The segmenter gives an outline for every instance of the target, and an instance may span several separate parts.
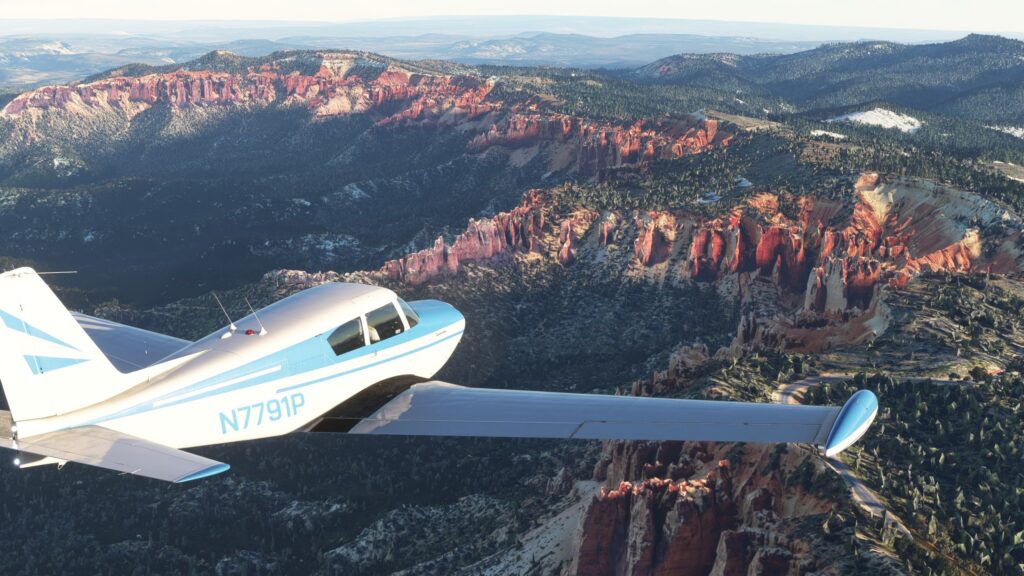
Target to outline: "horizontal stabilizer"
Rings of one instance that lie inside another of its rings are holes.
[[[166,481],[183,482],[213,475],[228,470],[228,465],[204,457],[97,426],[85,426],[40,435],[17,440],[17,446],[20,450],[61,460],[81,463],[122,472]]]
[[[94,317],[79,313],[71,313],[73,317],[112,364],[123,374],[148,367],[190,344],[189,341]]]
[[[809,406],[545,392],[467,388],[436,381],[414,385],[354,425],[349,432],[363,434],[568,438],[614,440],[676,440],[766,442],[791,442],[837,447],[834,429],[841,407]],[[873,416],[865,414],[857,423],[855,433],[863,433]],[[843,430],[844,448],[851,443],[853,434]]]

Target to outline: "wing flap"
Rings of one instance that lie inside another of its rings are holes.
[[[126,473],[167,481],[182,482],[217,474],[228,469],[228,465],[214,460],[98,426],[85,426],[40,435],[17,440],[17,448],[35,454],[81,463]]]
[[[600,395],[469,388],[435,381],[414,385],[372,413],[362,418],[349,432],[360,434],[471,436],[644,440],[685,440],[807,443],[824,446],[840,411],[840,407],[827,407]]]

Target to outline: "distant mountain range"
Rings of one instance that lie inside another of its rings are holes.
[[[134,61],[155,65],[187,62],[216,49],[248,56],[263,56],[275,51],[301,49],[364,50],[404,59],[440,59],[471,64],[504,64],[583,67],[631,68],[678,53],[788,54],[813,48],[824,42],[871,40],[910,42],[936,42],[962,37],[967,32],[911,30],[645,18],[580,18],[537,16],[514,17],[454,17],[332,23],[303,22],[197,21],[161,22],[93,20],[0,20],[0,88],[24,88],[72,81]]]
[[[635,77],[655,82],[735,90],[740,100],[746,94],[780,98],[798,110],[839,108],[878,101],[930,112],[954,115],[991,122],[1018,123],[1024,121],[1024,42],[997,36],[972,34],[954,42],[913,45],[884,42],[834,43],[794,54],[760,55],[710,54],[681,54],[665,58],[642,67],[634,73]]]
[[[246,56],[262,56],[277,51],[300,49],[339,49],[364,50],[410,60],[439,59],[470,64],[497,64],[625,68],[635,67],[669,55],[684,52],[786,53],[813,48],[817,42],[772,40],[749,37],[724,37],[687,34],[639,34],[605,37],[537,32],[509,36],[487,37],[447,34],[384,37],[303,35],[276,39],[240,39],[218,42],[179,40],[171,37],[84,35],[32,36],[0,37],[0,87],[24,88],[72,81],[132,62],[155,65],[187,62],[213,50],[222,50]]]

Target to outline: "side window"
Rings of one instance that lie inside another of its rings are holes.
[[[419,323],[419,318],[418,314],[414,311],[410,305],[403,300],[399,298],[398,302],[402,310],[405,315],[409,328],[415,327]]]
[[[344,324],[339,327],[328,337],[328,341],[332,349],[337,356],[364,346],[364,337],[360,321],[358,318]]]
[[[390,303],[366,314],[366,318],[370,339],[370,343],[372,344],[404,332],[404,327],[397,308],[391,303]]]

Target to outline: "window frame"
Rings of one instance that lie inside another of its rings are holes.
[[[406,331],[410,330],[415,326],[410,326],[407,315],[403,308],[402,303],[409,307],[415,314],[415,311],[409,303],[400,298],[396,299],[393,302],[399,311]],[[421,322],[423,320],[420,318],[417,323]]]
[[[335,358],[339,358],[348,354],[356,351],[369,345],[369,337],[366,320],[363,316],[358,316],[339,324],[327,334],[325,340],[335,357]],[[331,335],[343,326],[352,322],[353,321],[358,321],[363,343],[362,346],[340,353],[335,352],[332,344],[331,346],[330,339]]]
[[[375,343],[370,341],[369,326],[365,313],[357,317],[359,318],[364,342],[364,347],[369,346]]]
[[[401,334],[408,332],[410,328],[404,312],[398,304],[396,300],[389,300],[386,304],[374,307],[373,309],[363,313],[360,317],[364,330],[364,339],[367,343],[367,347],[379,344]],[[367,317],[369,313],[383,308],[389,304],[393,309],[397,311],[398,318],[400,319],[403,328],[401,333],[385,338],[380,339],[376,342],[370,342],[370,336],[369,325]]]

